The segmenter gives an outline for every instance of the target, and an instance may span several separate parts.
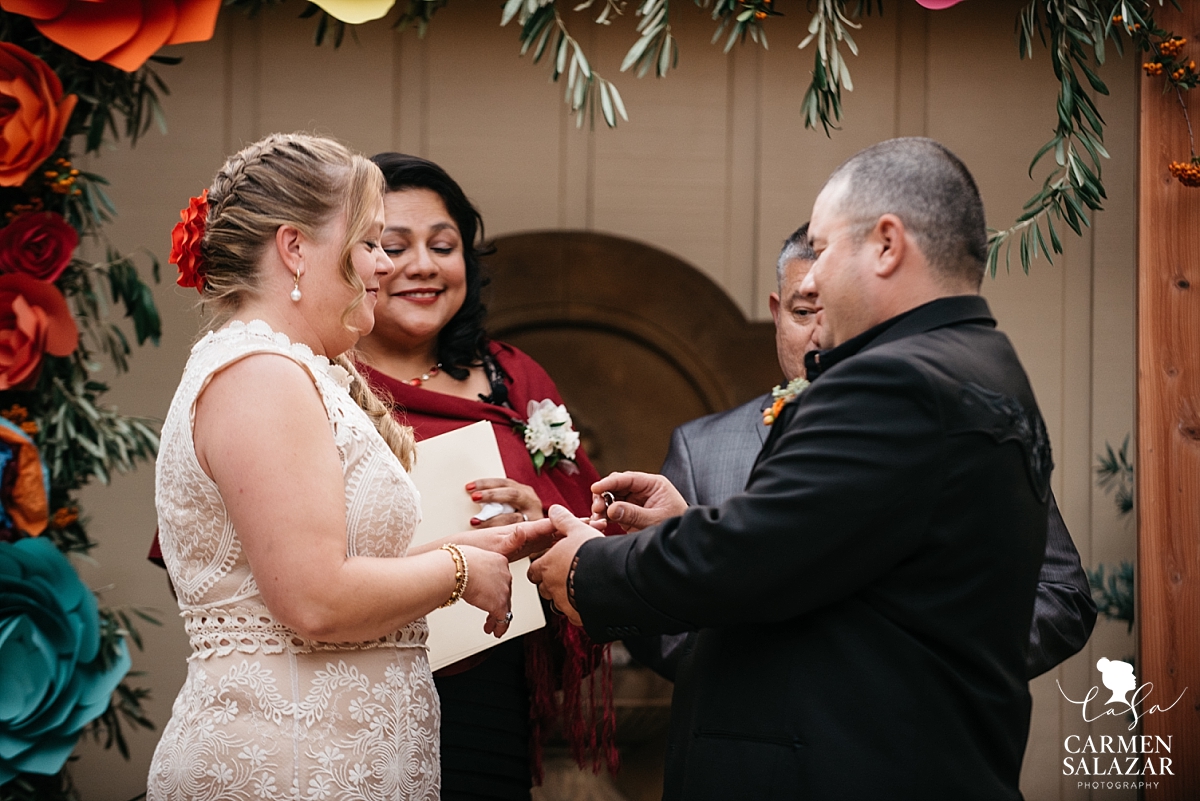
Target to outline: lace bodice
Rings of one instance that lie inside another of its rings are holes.
[[[175,587],[196,658],[205,658],[215,653],[325,649],[339,646],[308,641],[277,623],[264,605],[215,483],[202,470],[196,458],[192,436],[196,400],[216,372],[245,357],[257,353],[276,353],[293,359],[309,372],[326,408],[345,476],[348,555],[387,557],[404,556],[419,518],[419,498],[412,482],[369,419],[348,394],[349,376],[346,370],[271,329],[259,320],[246,324],[238,322],[208,334],[195,345],[163,427],[157,467],[156,494],[163,557]],[[426,628],[421,620],[392,635],[362,646],[424,643]]]
[[[156,474],[156,497],[162,550],[192,645],[187,681],[178,695],[151,764],[147,801],[253,799],[419,799],[435,801],[439,793],[439,706],[424,647],[428,629],[423,618],[373,642],[327,643],[306,639],[278,622],[264,603],[216,484],[201,469],[194,449],[192,429],[197,398],[216,372],[249,355],[272,352],[292,359],[308,372],[323,401],[344,473],[347,555],[396,558],[405,554],[419,519],[419,497],[405,470],[347,390],[350,378],[345,370],[258,321],[231,324],[202,338],[193,349],[163,427]],[[303,470],[304,465],[279,465],[282,471]]]

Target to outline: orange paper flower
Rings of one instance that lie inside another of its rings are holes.
[[[78,343],[78,329],[64,298],[55,285],[20,274],[0,275],[0,390],[5,390],[31,383],[35,379],[45,353],[61,356],[71,355]]]
[[[57,76],[42,60],[20,47],[7,42],[0,42],[0,186],[19,186],[53,153],[58,146],[77,99],[75,95],[63,96],[62,84]]]
[[[169,261],[177,266],[179,270],[178,285],[182,287],[195,287],[199,292],[203,292],[205,281],[204,263],[201,253],[201,243],[204,235],[208,210],[207,197],[209,189],[205,189],[200,196],[191,198],[188,207],[180,211],[181,222],[176,224],[172,232],[172,248]]]
[[[88,60],[105,62],[128,72],[136,71],[156,52],[165,45],[208,40],[212,37],[221,0],[0,0],[0,9],[29,17],[42,35]]]
[[[9,456],[0,485],[0,499],[9,518],[5,523],[32,536],[37,536],[44,532],[49,522],[48,491],[40,457],[36,447],[28,434],[5,421],[0,426],[0,450],[8,450]]]

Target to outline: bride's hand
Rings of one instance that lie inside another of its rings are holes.
[[[509,525],[462,532],[446,539],[449,541],[470,546],[506,556],[511,561],[517,561],[543,551],[552,546],[559,537],[550,521],[544,518],[535,521],[519,522]]]
[[[464,544],[459,544],[467,566],[468,581],[461,600],[486,612],[488,616],[484,626],[485,632],[501,638],[508,629],[511,621],[509,615],[511,608],[511,574],[508,560],[504,555]]]

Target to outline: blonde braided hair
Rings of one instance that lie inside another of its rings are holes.
[[[411,470],[415,461],[415,439],[412,427],[399,424],[393,416],[391,405],[380,398],[357,368],[355,360],[346,354],[340,354],[333,361],[348,371],[351,377],[349,392],[355,401],[372,420],[380,434],[406,470]]]
[[[201,301],[210,327],[218,327],[235,314],[247,298],[256,294],[259,286],[259,261],[280,226],[289,225],[315,240],[321,228],[343,213],[346,218],[346,233],[338,262],[343,278],[358,294],[342,315],[343,324],[365,298],[365,287],[351,260],[353,245],[363,237],[374,217],[384,186],[382,173],[372,162],[330,139],[297,133],[272,134],[231,156],[215,177],[208,193],[208,212],[201,251],[206,271]],[[388,405],[376,395],[345,353],[333,359],[351,375],[350,395],[372,420],[378,431],[406,469],[411,469],[416,451],[412,429],[395,421]]]

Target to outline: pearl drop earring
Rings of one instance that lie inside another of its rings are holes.
[[[290,297],[293,302],[298,302],[302,299],[302,294],[299,288],[299,273],[297,272],[294,276],[294,287],[290,294]]]

